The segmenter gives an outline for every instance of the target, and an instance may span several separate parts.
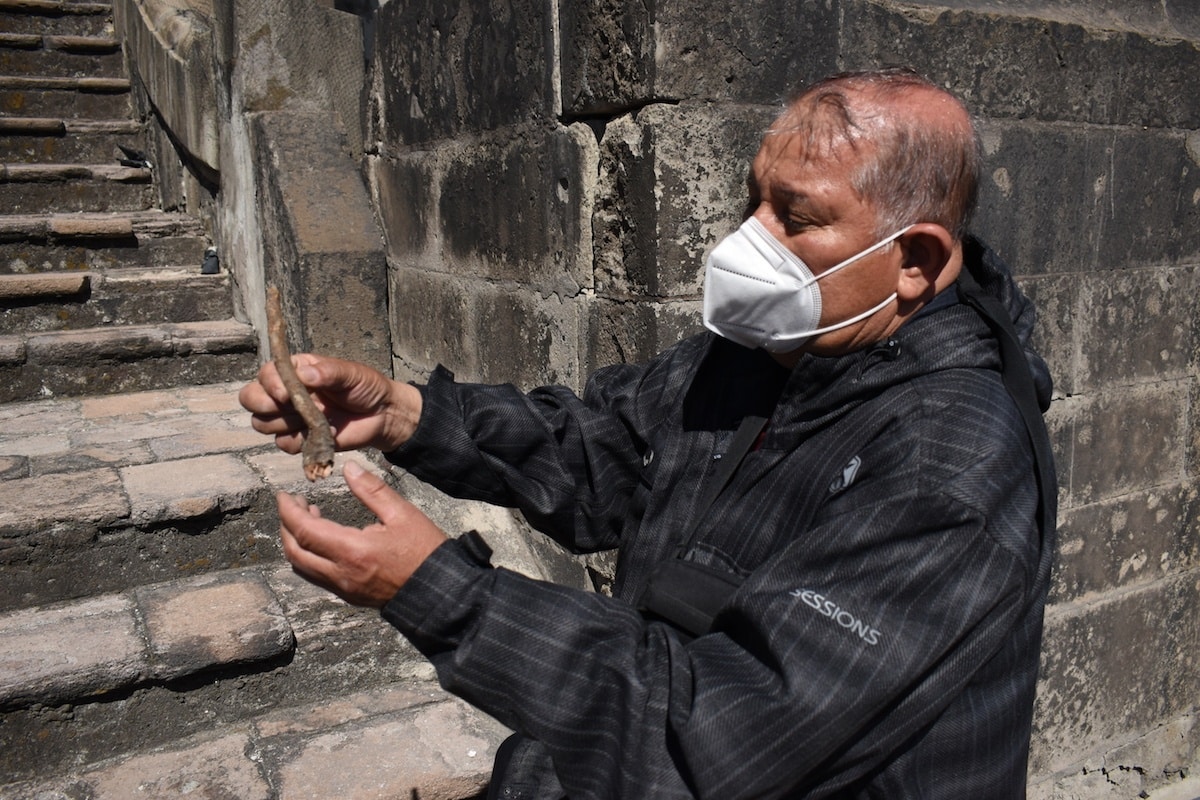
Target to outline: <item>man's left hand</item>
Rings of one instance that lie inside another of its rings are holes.
[[[359,530],[322,518],[318,509],[300,497],[281,492],[277,496],[284,553],[297,573],[311,582],[332,592],[351,604],[379,608],[386,604],[428,556],[446,539],[446,535],[418,509],[393,490],[382,479],[349,460],[342,471],[351,491],[380,521]]]

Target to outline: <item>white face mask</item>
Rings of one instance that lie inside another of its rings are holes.
[[[708,257],[704,290],[704,325],[715,333],[747,347],[761,347],[769,352],[782,353],[796,350],[813,337],[857,323],[882,309],[896,297],[895,292],[874,307],[851,318],[819,329],[822,304],[817,282],[885,246],[909,230],[910,225],[815,277],[807,265],[766,230],[756,218],[750,217],[735,231],[718,244]]]

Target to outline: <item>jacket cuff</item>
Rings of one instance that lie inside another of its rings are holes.
[[[394,465],[406,469],[413,464],[420,461],[423,452],[428,448],[438,446],[439,426],[436,420],[442,407],[448,404],[441,396],[449,390],[453,391],[455,375],[439,363],[436,367],[425,385],[413,384],[422,395],[422,412],[412,436],[393,451],[383,453],[384,458]]]
[[[477,532],[470,531],[455,539],[447,540],[434,551],[381,610],[382,617],[401,632],[424,654],[428,656],[457,646],[478,611],[478,604],[474,599],[484,583],[489,582],[493,573],[490,561],[492,550]]]

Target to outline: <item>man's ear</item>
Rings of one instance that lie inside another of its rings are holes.
[[[935,223],[917,223],[898,239],[904,257],[896,293],[900,301],[927,303],[935,295],[953,283],[961,267],[961,250],[947,229]]]

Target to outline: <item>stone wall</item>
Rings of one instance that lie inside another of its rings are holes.
[[[203,217],[225,268],[233,275],[240,315],[254,324],[266,353],[265,285],[272,282],[280,287],[294,348],[329,350],[387,369],[390,363],[383,242],[360,171],[363,149],[363,97],[366,91],[363,22],[357,16],[301,0],[115,0],[115,24],[125,46],[143,112],[156,133],[156,179],[165,207]]]
[[[1200,15],[1187,0],[1113,0],[1084,4],[1055,0],[948,0],[938,5],[861,0],[729,3],[710,0],[480,0],[417,0],[384,4],[373,17],[365,162],[387,243],[390,322],[396,375],[421,378],[439,361],[467,380],[581,384],[592,368],[612,361],[641,359],[697,327],[703,256],[740,219],[746,163],[789,88],[840,69],[907,62],[961,95],[978,116],[987,154],[978,231],[1010,261],[1040,308],[1039,343],[1051,362],[1058,389],[1049,415],[1061,481],[1060,557],[1050,610],[1031,770],[1031,797],[1130,797],[1176,780],[1196,763],[1200,592],[1196,524],[1197,275],[1200,259],[1200,101]]]

